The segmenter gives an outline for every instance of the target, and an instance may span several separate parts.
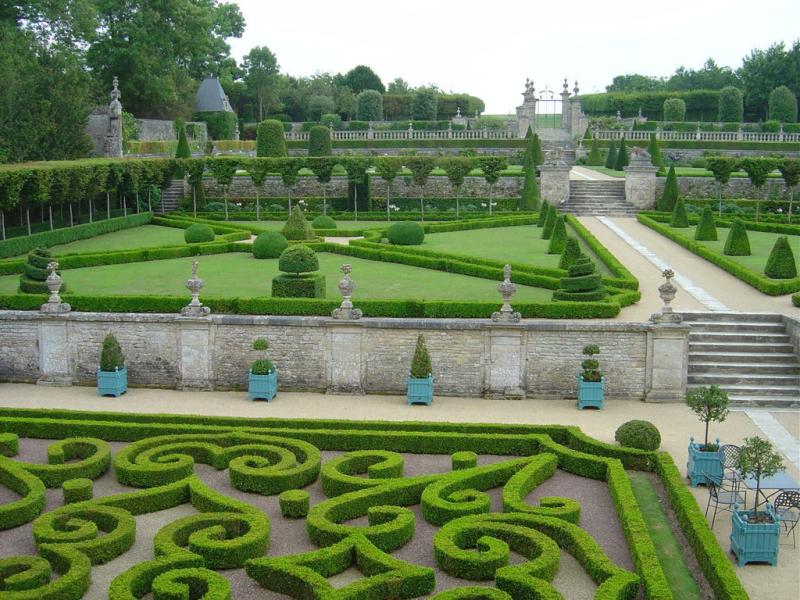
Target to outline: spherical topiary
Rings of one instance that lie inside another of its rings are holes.
[[[730,229],[723,249],[723,254],[731,256],[749,256],[751,252],[748,236],[744,221],[738,218],[735,218]]]
[[[387,236],[391,244],[400,245],[417,245],[422,244],[425,235],[423,229],[418,223],[411,221],[401,221],[390,226],[387,231]]]
[[[795,259],[787,237],[785,236],[780,236],[776,240],[767,261],[765,268],[765,274],[769,277],[775,279],[789,279],[797,277],[797,269]]]
[[[257,259],[277,258],[288,246],[288,241],[282,234],[276,231],[271,231],[259,234],[252,245],[253,256]]]
[[[311,272],[319,270],[319,262],[316,254],[313,249],[301,244],[297,244],[287,248],[280,254],[278,266],[280,271],[288,273],[298,274]]]
[[[332,217],[321,215],[312,220],[312,227],[316,229],[336,229],[337,227],[336,221]]]
[[[186,243],[199,243],[213,241],[215,237],[215,233],[211,226],[204,224],[193,224],[184,231],[184,236]]]
[[[700,221],[695,232],[695,240],[702,241],[716,241],[718,238],[714,220],[714,217],[710,205],[705,205]]]
[[[653,424],[648,421],[640,420],[632,420],[625,423],[618,428],[615,433],[615,439],[623,446],[648,451],[655,451],[660,446],[661,438],[659,431]]]
[[[296,489],[294,490],[286,490],[279,495],[279,504],[282,515],[287,518],[302,518],[307,516],[310,506],[310,497],[308,491]]]

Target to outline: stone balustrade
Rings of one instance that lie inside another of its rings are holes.
[[[788,143],[792,142],[796,143],[800,142],[800,133],[770,133],[739,131],[731,132],[720,131],[712,132],[698,130],[689,132],[681,131],[664,131],[659,129],[653,132],[641,130],[634,131],[628,130],[594,130],[595,137],[600,140],[618,140],[624,136],[627,141],[650,141],[651,134],[655,133],[656,139],[660,141],[741,142],[752,142],[769,143],[784,142]]]

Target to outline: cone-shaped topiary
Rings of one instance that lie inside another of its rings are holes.
[[[664,190],[661,197],[657,203],[657,210],[665,212],[672,212],[678,199],[678,191],[677,180],[674,165],[671,165],[667,177]]]
[[[285,140],[283,125],[279,120],[265,120],[258,125],[257,130],[256,155],[259,157],[284,157],[288,156]]]
[[[521,200],[521,209],[526,210],[535,211],[539,205],[539,190],[536,178],[536,172],[535,165],[531,163],[524,166],[524,181]]]
[[[590,150],[587,157],[586,164],[589,166],[602,166],[603,164],[602,155],[600,149],[599,143],[597,138],[592,137],[591,143]]]
[[[797,277],[797,269],[794,255],[790,246],[787,236],[781,236],[777,238],[768,259],[765,268],[765,274],[769,277],[775,279],[789,279]]]
[[[723,249],[723,254],[731,256],[749,256],[751,252],[748,236],[744,221],[738,218],[735,218],[730,229]]]
[[[311,226],[306,219],[305,215],[299,206],[295,205],[281,232],[287,240],[310,240],[316,238]]]
[[[534,133],[533,135],[531,144],[533,160],[535,167],[544,163],[544,157],[539,138],[538,134]]]
[[[178,119],[175,123],[178,141],[175,158],[180,159],[186,159],[191,158],[191,152],[186,134],[185,125],[182,119]]]
[[[679,198],[675,205],[670,223],[670,226],[676,228],[689,228],[688,217],[682,198]]]
[[[702,241],[717,241],[718,237],[715,225],[713,213],[710,206],[706,205],[704,208],[700,221],[695,232],[695,240]]]
[[[411,377],[416,378],[427,378],[432,372],[432,368],[429,354],[425,342],[424,336],[420,334],[417,339],[416,346],[412,361],[410,372]]]
[[[619,147],[615,161],[614,169],[618,171],[622,171],[625,166],[628,166],[629,162],[629,158],[625,142],[624,135],[620,141]]]
[[[537,224],[537,227],[544,227],[549,211],[549,204],[547,200],[543,200],[539,212]]]
[[[567,237],[564,215],[558,215],[556,218],[547,252],[549,254],[561,254],[565,248]]]
[[[615,146],[611,140],[605,163],[605,167],[609,169],[614,169],[616,162],[617,155],[617,151]]]
[[[576,238],[572,236],[568,236],[565,246],[560,258],[558,267],[561,269],[567,269],[574,264],[577,259],[581,254],[580,246]]]
[[[100,371],[112,372],[124,368],[124,356],[117,339],[113,334],[108,334],[104,339],[100,355]]]
[[[595,264],[588,256],[581,254],[568,269],[568,277],[559,279],[559,289],[553,292],[553,300],[574,301],[582,302],[591,301],[601,301],[605,295],[601,276],[595,272]]]
[[[316,157],[321,156],[328,156],[332,155],[332,146],[330,130],[324,125],[312,126],[309,132],[308,156]]]
[[[664,165],[662,156],[660,151],[660,147],[656,138],[656,133],[651,133],[649,142],[647,147],[647,151],[651,158],[651,164],[659,168],[658,174],[663,176],[664,170]]]
[[[551,239],[557,217],[557,211],[554,206],[548,206],[548,213],[543,229],[542,235],[542,239]]]

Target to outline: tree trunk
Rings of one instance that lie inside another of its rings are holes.
[[[258,190],[258,188],[256,188],[256,221],[260,221],[260,200]]]
[[[224,204],[225,220],[228,221],[229,219],[228,211],[227,190],[227,186],[223,192],[224,196]]]
[[[288,186],[286,186],[287,191],[288,207],[288,211],[291,215],[292,209],[291,192],[291,188]]]
[[[0,237],[1,241],[6,239],[5,230],[5,220],[4,211],[0,209]]]
[[[88,200],[88,207],[89,223],[93,223],[93,199],[90,197]]]
[[[327,216],[326,190],[327,186],[324,184],[322,185],[323,195],[323,215]]]
[[[722,215],[722,208],[721,187],[721,182],[717,181],[717,185],[718,207],[718,211],[720,218]]]
[[[70,227],[73,227],[74,223],[73,222],[73,214],[72,203],[69,203],[68,210],[69,208],[69,217]]]
[[[30,236],[31,234],[30,212],[30,211],[29,207],[26,207],[26,217],[27,231],[27,235]]]
[[[494,186],[490,185],[489,188],[489,216],[491,217],[493,212],[492,207],[493,195],[492,191]]]
[[[795,187],[792,187],[790,194],[789,208],[788,215],[788,221],[791,225],[792,219],[792,212],[794,196],[795,191]]]
[[[421,217],[421,221],[424,222],[424,190],[421,186],[420,189],[420,199]]]
[[[387,222],[391,221],[390,220],[390,198],[391,182],[387,180],[387,197],[386,202],[387,218]]]
[[[152,212],[152,200],[151,196],[152,190],[152,186],[148,187],[148,212]]]
[[[52,232],[54,228],[53,223],[52,208],[52,204],[48,204],[49,222],[49,228]]]
[[[357,223],[358,217],[358,184],[354,182],[354,212],[355,220]]]
[[[107,203],[106,201],[107,215],[107,219],[108,221],[111,217],[110,200],[110,192],[106,191],[106,197]]]
[[[760,212],[760,189],[757,188],[756,199],[756,205],[755,222],[757,223],[759,222]]]
[[[137,190],[136,195],[136,199],[135,210],[136,214],[139,214],[140,210],[139,205],[139,193]]]
[[[196,194],[196,188],[193,184],[192,186],[193,204],[193,215],[196,219],[197,215]]]
[[[126,197],[123,193],[122,197],[123,215],[123,216],[127,217],[127,206]]]

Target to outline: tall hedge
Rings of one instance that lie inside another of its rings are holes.
[[[676,175],[674,165],[671,165],[667,176],[664,190],[661,197],[657,203],[657,210],[665,212],[671,212],[674,210],[678,197],[678,188]]]
[[[684,100],[680,98],[669,98],[664,101],[663,108],[663,120],[670,122],[680,122],[685,120],[686,114],[686,104]]]
[[[751,252],[748,236],[744,221],[739,218],[735,218],[728,233],[723,250],[723,254],[730,256],[749,256]]]
[[[793,92],[786,86],[780,86],[772,90],[769,96],[769,119],[785,123],[796,123],[798,114],[797,102],[797,98]]]
[[[367,121],[378,121],[383,120],[383,98],[380,92],[373,90],[365,90],[358,94],[356,111],[358,120]]]
[[[721,89],[719,93],[719,98],[718,121],[732,123],[741,123],[743,120],[743,92],[734,86],[728,86]]]
[[[620,140],[619,147],[615,161],[614,169],[618,171],[622,171],[625,167],[629,165],[629,158],[625,142],[625,138],[623,135]]]
[[[264,120],[258,126],[257,131],[256,154],[259,157],[287,157],[288,155],[282,122],[276,120]]]
[[[703,210],[701,218],[695,232],[695,240],[702,241],[716,241],[718,238],[713,215],[710,205],[706,204]]]
[[[674,228],[685,228],[689,226],[688,217],[683,200],[683,199],[679,197],[675,205],[670,222],[670,226]]]
[[[323,125],[312,126],[309,132],[309,137],[308,156],[316,157],[323,156],[332,156],[332,150],[331,136],[329,128]]]
[[[767,261],[764,272],[769,277],[775,279],[789,279],[797,277],[797,270],[795,258],[789,243],[787,236],[780,236],[776,240]]]

